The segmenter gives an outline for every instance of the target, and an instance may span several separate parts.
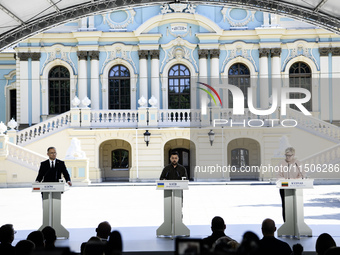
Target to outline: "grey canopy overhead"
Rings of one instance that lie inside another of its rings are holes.
[[[0,51],[17,43],[26,38],[67,22],[74,20],[93,14],[101,13],[123,8],[141,6],[162,4],[171,2],[172,1],[138,0],[55,0],[5,0],[0,2]],[[202,4],[223,5],[263,11],[291,17],[295,19],[310,23],[338,34],[340,33],[340,7],[339,0],[291,0],[287,1],[277,0],[217,0],[203,1],[195,0],[191,1],[181,0],[185,3]]]

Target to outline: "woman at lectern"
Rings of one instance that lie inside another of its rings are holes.
[[[280,170],[278,173],[278,179],[302,179],[304,178],[304,174],[302,169],[301,168],[301,164],[295,157],[295,149],[292,147],[288,147],[285,151],[285,160],[281,162],[280,166]],[[284,189],[280,189],[280,195],[282,203],[282,212],[284,223],[285,221],[285,198],[284,194],[285,190]]]

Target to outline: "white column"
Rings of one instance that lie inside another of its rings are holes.
[[[139,75],[140,79],[139,84],[139,97],[138,99],[144,96],[145,99],[148,100],[148,81],[147,76],[148,72],[147,65],[148,51],[146,50],[140,50],[138,51],[139,57],[139,71],[140,71]],[[148,104],[147,102],[146,107]]]
[[[31,53],[32,59],[32,75],[31,73],[32,81],[32,123],[35,124],[40,122],[40,89],[39,74],[40,58],[41,54],[39,53]]]
[[[88,19],[89,19],[89,23],[88,30],[92,31],[95,30],[96,30],[94,26],[94,16],[89,16]]]
[[[78,51],[77,54],[79,59],[78,78],[78,97],[80,100],[81,102],[86,96],[87,98],[87,51]]]
[[[265,27],[269,27],[269,13],[265,12],[263,12],[263,26]]]
[[[91,108],[95,110],[98,110],[99,108],[99,51],[90,51],[89,53],[91,61]]]
[[[329,54],[331,50],[331,48],[319,48],[320,56],[320,106],[321,112],[320,116],[322,120],[329,120],[329,92],[330,94],[329,87]]]
[[[151,96],[154,96],[157,100],[157,104],[154,106],[159,108],[160,96],[160,79],[159,60],[159,50],[153,50],[150,52],[151,56]]]
[[[335,121],[339,121],[340,119],[340,100],[338,100],[338,98],[340,94],[340,88],[339,84],[340,78],[340,48],[338,47],[334,47],[336,48],[332,48],[332,84],[333,92],[332,90],[333,104],[333,120]]]
[[[275,48],[271,49],[271,55],[272,59],[271,63],[272,75],[272,89],[275,88],[277,89],[278,93],[278,95],[282,95],[280,94],[281,84],[281,61],[280,56],[281,52],[281,48]],[[278,97],[278,104],[280,104],[280,97]]]
[[[87,29],[87,17],[80,19],[79,29],[77,30],[82,31],[86,31]]]
[[[269,49],[267,48],[261,48],[259,49],[260,59],[260,70],[259,68],[260,75],[259,79],[260,78],[259,82],[260,86],[260,105],[261,109],[268,109],[269,107],[269,96],[268,77],[268,59]]]
[[[19,100],[19,104],[17,109],[18,117],[17,115],[18,119],[17,122],[21,124],[28,124],[29,111],[28,90],[28,61],[29,53],[18,53],[18,57],[20,58],[20,64],[19,62],[20,70],[20,78],[19,83],[20,91],[20,95],[17,95],[17,99]]]
[[[220,93],[219,84],[219,58],[220,50],[218,49],[214,49],[210,51],[211,61],[211,67],[210,65],[211,71],[210,70],[211,76],[211,85],[216,89],[218,93]],[[217,105],[219,105],[218,101],[216,101]]]
[[[205,83],[209,82],[208,81],[208,72],[207,62],[208,50],[200,49],[199,51],[198,49],[199,61],[199,81]],[[208,121],[209,119],[209,115],[208,117],[209,110],[207,107],[209,100],[208,102],[208,97],[207,93],[206,93],[201,90],[200,89],[199,96],[199,108],[203,110],[204,109],[206,109],[206,112],[202,111],[203,119],[203,120]],[[202,106],[205,106],[203,109]],[[201,87],[203,86],[198,86]]]

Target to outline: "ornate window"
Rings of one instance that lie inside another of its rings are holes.
[[[289,72],[289,86],[292,87],[303,88],[309,90],[312,94],[311,77],[311,70],[309,66],[306,63],[302,62],[296,62],[290,67]],[[304,94],[298,93],[290,93],[290,98],[293,99],[300,98],[304,98],[305,96]],[[303,104],[305,108],[309,111],[312,111],[312,100],[307,101],[309,102]],[[298,109],[295,105],[291,105],[289,106],[293,109],[298,110]]]
[[[245,108],[248,108],[247,99],[247,90],[249,86],[250,88],[250,72],[248,68],[248,67],[241,63],[237,63],[233,65],[232,65],[228,71],[228,82],[230,85],[234,85],[240,88],[244,95],[244,104]],[[228,98],[229,106],[227,107],[232,108],[233,106],[233,98],[231,93],[229,90],[229,94]]]
[[[121,149],[117,149],[112,151],[112,169],[125,169],[129,168],[129,153],[127,150]]]
[[[60,114],[70,110],[70,74],[67,68],[63,66],[56,66],[50,70],[48,78],[49,96],[49,114]]]
[[[109,109],[131,109],[130,102],[130,73],[128,69],[124,66],[120,65],[115,65],[109,72],[109,105]]]
[[[190,109],[190,73],[189,69],[185,66],[180,64],[176,64],[170,68],[168,76],[168,84],[169,88],[168,101],[169,102],[168,107],[170,109]]]
[[[239,148],[238,148],[231,151],[231,165],[236,167],[238,169],[241,167],[249,166],[249,152],[247,149]]]

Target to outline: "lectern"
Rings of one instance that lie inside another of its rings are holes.
[[[285,197],[285,213],[286,221],[278,230],[278,236],[294,236],[300,239],[300,236],[312,236],[312,231],[310,227],[304,222],[303,199],[303,189],[309,189],[313,188],[313,179],[281,179],[276,182],[277,188],[284,189]]]
[[[164,223],[156,230],[157,237],[162,236],[171,236],[172,239],[174,235],[175,236],[190,236],[190,230],[183,224],[182,219],[183,190],[188,190],[188,180],[160,180],[162,181],[157,181],[157,185],[156,190],[164,190]]]
[[[41,192],[43,196],[43,223],[39,230],[41,231],[44,227],[49,226],[53,227],[56,232],[56,236],[60,238],[61,237],[68,239],[69,237],[69,233],[66,228],[61,225],[61,194],[69,189],[69,185],[65,183],[51,182],[46,182],[42,183],[32,183],[32,192]]]

